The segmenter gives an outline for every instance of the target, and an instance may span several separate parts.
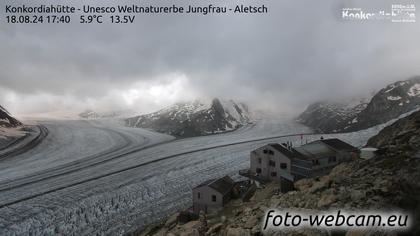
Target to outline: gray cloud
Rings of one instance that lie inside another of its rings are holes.
[[[178,99],[188,99],[195,96],[232,98],[246,101],[257,106],[265,106],[297,112],[312,101],[364,93],[393,81],[406,78],[420,73],[419,23],[394,23],[383,21],[350,22],[341,20],[341,7],[359,7],[369,9],[389,9],[393,1],[340,1],[332,0],[319,2],[311,1],[243,1],[239,3],[263,3],[269,6],[270,13],[266,15],[192,16],[139,16],[134,25],[81,25],[76,23],[68,25],[0,25],[1,52],[0,61],[0,103],[21,114],[67,109],[80,110],[95,107],[106,109],[118,109],[133,106],[140,111],[149,111]],[[163,94],[151,92],[156,90],[171,91],[166,85],[177,84],[176,96],[159,99]],[[209,1],[178,1],[178,5],[190,3],[207,5]],[[167,5],[169,1],[149,1],[149,3]],[[132,100],[128,101],[124,94],[130,94]],[[223,1],[231,5],[238,1]],[[140,93],[133,96],[133,89]],[[104,5],[104,1],[96,1],[100,5]],[[13,1],[14,4],[28,1]],[[213,1],[214,6],[222,1]],[[0,5],[4,9],[4,0]],[[114,4],[118,1],[107,1]]]

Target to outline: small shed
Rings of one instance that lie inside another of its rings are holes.
[[[234,187],[235,187],[235,182],[228,176],[226,176],[221,178],[208,180],[194,188],[193,189],[193,209],[194,213],[199,214],[200,211],[207,213],[221,209],[224,205],[230,201]]]
[[[280,179],[280,192],[282,193],[286,193],[293,190],[294,188],[294,183],[295,179],[293,175],[289,174],[283,174]]]

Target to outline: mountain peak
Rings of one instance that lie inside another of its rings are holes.
[[[127,126],[152,129],[158,132],[164,133],[180,137],[185,137],[196,136],[220,133],[234,130],[246,124],[250,121],[249,111],[247,106],[241,103],[237,103],[232,100],[223,100],[215,98],[208,102],[197,100],[189,102],[178,102],[173,105],[153,113],[134,117],[127,119],[126,122]]]

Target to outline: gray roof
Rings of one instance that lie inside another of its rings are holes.
[[[235,182],[228,176],[224,176],[224,177],[217,179],[211,179],[206,181],[202,183],[196,187],[194,188],[204,187],[202,186],[207,186],[215,190],[223,195],[224,195],[230,192],[234,186],[235,184]]]
[[[296,148],[290,147],[289,148],[281,144],[275,143],[269,144],[267,145],[278,151],[284,155],[292,160],[295,159],[310,161],[315,159],[324,158],[336,155],[336,151],[358,151],[357,148],[341,140],[336,138],[331,139],[317,140],[301,146]]]
[[[341,151],[354,151],[358,150],[357,148],[341,140],[336,138],[331,138],[333,139],[328,139],[320,140],[320,142],[322,142],[329,146],[330,147],[336,150]]]
[[[300,147],[296,148],[296,152],[297,151],[308,158],[308,159],[312,159],[323,158],[336,155],[337,150],[338,151],[355,151],[359,150],[355,147],[338,139],[335,138],[331,139],[327,139],[314,141],[310,143],[303,145]]]
[[[291,174],[286,172],[282,172],[281,174],[280,172],[280,176],[285,179],[293,182],[295,180],[295,176]]]
[[[272,144],[270,144],[268,145],[272,147],[276,150],[280,152],[284,155],[290,158],[291,159],[296,158],[301,159],[305,159],[305,157],[298,152],[293,148],[292,147],[288,148],[280,144],[276,143]]]
[[[297,151],[309,159],[314,159],[332,156],[336,154],[336,151],[331,148],[327,145],[321,142],[316,141],[301,146],[301,147],[296,148]]]

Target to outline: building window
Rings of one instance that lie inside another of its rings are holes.
[[[274,155],[274,152],[271,150],[268,151],[269,155]]]
[[[281,169],[287,169],[287,163],[281,163],[280,166]]]
[[[258,158],[258,163],[261,164],[262,163],[262,159],[260,158]]]
[[[197,198],[200,199],[201,197],[200,192],[197,193]]]
[[[314,166],[315,165],[320,165],[320,163],[318,159],[314,159],[316,160],[312,160]]]
[[[269,166],[275,167],[275,161],[270,160],[269,162]]]
[[[259,174],[262,172],[261,169],[262,168],[256,168],[256,173]]]
[[[217,201],[216,195],[212,195],[212,201],[215,202]]]
[[[271,172],[271,176],[274,177],[278,176],[277,175],[277,172]]]
[[[264,154],[267,154],[268,152],[267,148],[266,150],[265,148],[263,151]]]

